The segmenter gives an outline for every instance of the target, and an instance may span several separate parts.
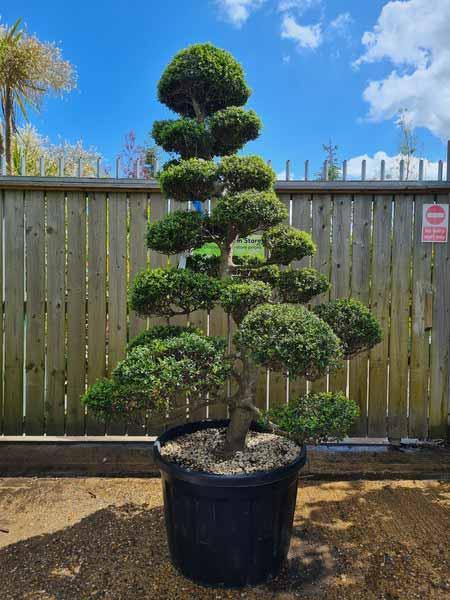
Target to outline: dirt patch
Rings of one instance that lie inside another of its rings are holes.
[[[440,600],[450,598],[450,482],[365,482],[303,483],[299,491],[292,543],[288,562],[282,574],[268,585],[239,591],[224,591],[200,587],[180,576],[170,564],[165,534],[160,480],[154,479],[0,479],[0,587],[2,600],[82,600],[94,598],[113,600],[167,599],[172,600],[211,599],[283,600],[324,598],[329,600],[422,599]]]

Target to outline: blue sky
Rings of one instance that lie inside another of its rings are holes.
[[[444,141],[450,134],[450,41],[444,25],[450,17],[450,2],[446,0],[406,0],[399,2],[379,0],[130,0],[126,3],[101,0],[64,3],[52,0],[15,0],[0,8],[1,22],[9,24],[19,17],[24,18],[29,30],[43,40],[59,42],[65,57],[77,67],[79,88],[62,99],[47,100],[40,115],[32,114],[32,120],[40,132],[56,141],[60,138],[72,141],[82,138],[86,146],[95,146],[106,158],[113,160],[120,149],[124,134],[133,128],[142,141],[156,119],[168,117],[169,113],[156,99],[156,85],[162,71],[176,51],[192,43],[209,41],[230,51],[243,65],[253,92],[249,104],[262,117],[264,128],[261,138],[246,147],[246,152],[256,152],[271,160],[278,172],[287,158],[292,160],[294,173],[300,175],[302,162],[308,157],[317,171],[323,159],[322,144],[331,138],[339,147],[340,159],[367,155],[369,160],[381,151],[392,157],[398,152],[398,131],[394,122],[396,109],[408,107],[425,156],[433,161],[446,157]]]

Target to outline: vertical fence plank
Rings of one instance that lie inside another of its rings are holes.
[[[24,379],[23,375],[24,361],[24,196],[23,191],[5,191],[4,202],[5,224],[5,362],[4,433],[8,435],[18,435],[22,434],[23,418],[23,393]]]
[[[148,253],[146,236],[148,224],[148,206],[147,193],[131,193],[129,196],[130,220],[130,251],[129,255],[130,261],[130,286],[138,273],[147,268]],[[131,340],[141,332],[146,329],[147,324],[147,320],[138,316],[134,311],[130,311],[129,322],[129,339]]]
[[[133,284],[134,279],[138,273],[144,270],[148,267],[148,256],[147,241],[146,237],[148,225],[148,193],[133,192],[129,194],[129,259],[129,286]],[[147,328],[147,319],[138,316],[134,311],[130,310],[129,315],[129,322],[128,339],[131,340]],[[142,425],[130,421],[127,425],[127,435],[144,435],[145,429]]]
[[[5,358],[4,434],[9,435],[18,435],[22,433],[23,417],[23,383],[24,347],[24,206],[23,191],[5,191],[4,201],[5,223]]]
[[[228,348],[231,349],[232,345],[232,339],[234,327],[234,323],[231,316],[227,315],[223,308],[217,304],[210,312],[208,316],[208,331],[210,336],[217,336],[226,337],[228,344]],[[227,405],[225,403],[214,406],[208,407],[208,414],[209,418],[216,419],[226,418],[228,413]],[[230,392],[233,381],[227,382],[226,390],[223,392],[227,395]],[[214,200],[211,204],[211,209],[214,209]]]
[[[204,310],[197,310],[189,314],[183,324],[188,324],[201,330],[207,335],[208,329],[208,312]],[[197,409],[190,409],[189,414],[189,418],[193,421],[206,419],[209,415],[209,408],[205,407]],[[207,213],[211,211],[210,201],[203,203],[202,208]],[[190,210],[190,207],[185,207],[185,210]],[[223,408],[226,412],[226,407]]]
[[[331,288],[330,297],[333,299],[344,298],[348,298],[349,294],[351,259],[351,230],[352,208],[352,196],[334,196],[333,203],[332,240]],[[347,375],[348,361],[344,361],[341,368],[336,372],[330,375],[329,380],[329,387],[331,391],[343,391],[345,394],[347,390]]]
[[[162,219],[168,212],[168,200],[160,193],[152,192],[150,196],[150,223],[156,222]],[[166,267],[168,264],[168,257],[160,253],[150,250],[149,263],[151,269]],[[162,317],[155,317],[150,317],[149,321],[150,327],[161,324],[166,324],[166,319]],[[147,434],[153,434],[160,433],[160,429],[149,421],[147,425]]]
[[[296,228],[311,234],[312,223],[311,212],[311,196],[308,194],[293,194],[292,199],[292,215],[291,222],[292,226]],[[293,262],[293,267],[298,268],[309,267],[311,263],[311,257],[306,257],[300,261]]]
[[[46,384],[45,418],[47,435],[60,435],[64,434],[65,408],[65,259],[65,199],[64,192],[52,191],[46,193],[47,209],[47,349]]]
[[[88,197],[88,368],[88,384],[92,385],[96,380],[106,375],[106,275],[107,271],[106,234],[107,227],[106,194],[101,192],[92,193]],[[104,433],[105,428],[103,423],[90,414],[88,409],[86,417],[86,430],[88,435],[99,435]]]
[[[351,289],[351,295],[365,304],[369,304],[370,265],[371,251],[371,230],[372,208],[372,198],[367,196],[355,196],[354,200],[353,217],[352,258]],[[368,389],[367,382],[369,353],[364,353],[349,361],[349,397],[359,405],[360,415],[353,428],[352,435],[361,436],[367,436],[367,397]]]
[[[182,394],[177,400],[177,408],[181,409],[185,408],[183,414],[177,419],[177,423],[182,424],[189,420],[201,420],[206,414],[206,408],[195,411],[192,411],[192,404],[189,409],[190,402],[186,395]],[[188,203],[184,202],[183,203],[170,199],[168,205],[169,214],[179,211],[188,211]],[[188,321],[188,315],[177,315],[169,319],[170,325],[186,326]],[[167,257],[168,265],[173,268],[177,268],[181,257],[180,253],[176,254],[173,254]]]
[[[108,204],[109,208],[109,273],[108,296],[108,371],[110,375],[118,362],[124,358],[126,352],[127,336],[127,262],[126,239],[127,207],[127,198],[124,192],[114,192],[109,194]],[[110,422],[107,427],[107,432],[111,434],[123,434],[125,430],[125,422]]]
[[[330,278],[330,271],[331,257],[330,253],[331,245],[331,227],[332,205],[331,195],[326,194],[320,195],[313,195],[312,204],[312,236],[317,248],[317,252],[312,258],[312,266],[320,272]],[[327,391],[327,377],[324,377],[311,383],[311,388],[314,392]],[[314,298],[311,303],[314,305],[325,301],[329,299],[329,294],[327,293]]]
[[[35,192],[25,191],[26,253],[26,392],[25,433],[31,435],[40,435],[44,433],[44,387],[45,365],[45,215],[45,200],[43,192]]]
[[[150,198],[150,222],[152,223],[161,220],[168,212],[168,200],[161,194],[152,192]],[[166,267],[168,264],[168,257],[160,253],[151,250],[149,260],[151,269]],[[166,323],[166,319],[162,317],[150,317],[150,326]]]
[[[67,261],[67,403],[66,432],[70,435],[83,435],[85,430],[84,410],[79,399],[85,390],[86,372],[86,198],[84,192],[67,192],[67,246],[68,250]]]
[[[372,312],[379,322],[383,333],[383,341],[370,351],[368,422],[368,435],[376,437],[386,437],[387,390],[388,370],[389,328],[389,314],[391,271],[392,202],[392,198],[388,196],[375,196],[373,214],[373,249],[372,272],[371,305]]]
[[[409,351],[409,326],[410,312],[412,237],[413,196],[396,196],[394,212],[394,230],[392,252],[392,285],[391,308],[391,329],[389,355],[390,373],[389,377],[388,430],[389,438],[393,440],[399,440],[407,435],[407,419]]]
[[[4,389],[3,385],[4,381],[4,367],[3,363],[4,351],[4,281],[5,279],[4,266],[4,195],[3,190],[0,190],[0,434],[3,433],[4,397]],[[3,163],[0,167],[3,168]]]
[[[449,297],[450,281],[450,266],[449,243],[443,244],[435,244],[434,257],[433,286],[434,290],[433,315],[433,325],[431,339],[430,405],[429,435],[431,439],[437,439],[444,438],[448,431],[448,403],[449,389],[448,385],[449,369],[450,309]],[[437,203],[448,203],[448,196],[437,196]]]
[[[188,211],[188,203],[184,202],[182,203],[177,201],[171,200],[169,204],[169,209],[170,213],[181,211]],[[188,315],[176,315],[170,319],[170,323],[174,325],[186,326],[188,321]],[[168,256],[168,263],[172,268],[177,268],[181,257],[180,253],[173,255]],[[204,204],[201,205],[204,207]]]
[[[193,312],[188,315],[188,323],[192,326],[200,329],[206,333],[208,330],[208,323],[209,319],[208,312],[204,310],[199,310]],[[205,202],[205,209],[210,213],[212,208],[210,200],[207,205]]]
[[[427,304],[427,299],[432,293],[432,283],[431,279],[432,267],[432,244],[421,242],[423,204],[430,203],[430,196],[417,196],[415,200],[414,222],[413,262],[412,283],[412,312],[411,345],[410,386],[409,417],[409,437],[426,439],[428,432],[428,398],[430,337],[426,322]]]
[[[269,376],[269,407],[272,408],[277,406],[286,404],[287,400],[288,383],[286,374],[282,372],[270,371]],[[279,194],[279,198],[286,206],[288,213],[288,217],[285,222],[289,225],[291,199],[290,194]],[[286,177],[288,178],[289,174],[289,162],[287,165]]]
[[[307,232],[311,234],[312,221],[311,216],[311,196],[303,194],[294,194],[292,197],[291,223],[293,227]],[[293,379],[289,378],[289,401],[307,392],[307,382],[305,378],[299,378]],[[293,268],[303,268],[311,266],[311,257],[306,257],[300,261],[295,261],[293,264]]]

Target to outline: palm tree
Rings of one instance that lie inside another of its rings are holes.
[[[75,71],[70,63],[62,59],[61,51],[55,44],[39,41],[35,36],[27,34],[24,29],[20,28],[21,20],[19,19],[10,27],[0,27],[0,102],[4,120],[4,136],[0,140],[0,149],[5,155],[8,173],[12,173],[12,149],[13,135],[17,130],[16,122],[18,110],[26,120],[28,120],[27,107],[39,110],[44,96],[52,92],[60,93],[69,91],[75,87],[76,81]]]

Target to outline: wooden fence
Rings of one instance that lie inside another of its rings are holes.
[[[0,378],[1,434],[6,435],[104,435],[104,427],[83,411],[79,399],[88,384],[107,374],[124,355],[127,341],[150,324],[127,310],[127,286],[140,269],[168,264],[168,258],[146,250],[145,235],[148,222],[157,220],[174,207],[162,197],[155,183],[135,180],[11,177],[0,177],[0,253],[3,334],[0,338]],[[288,381],[279,372],[261,375],[257,404],[266,407],[286,402],[290,396],[306,390],[345,389],[360,404],[361,416],[353,431],[355,436],[385,437],[442,438],[447,432],[450,325],[450,244],[421,244],[422,207],[424,203],[449,203],[449,182],[287,181],[276,183],[277,194],[288,207],[291,225],[311,232],[319,249],[311,264],[331,277],[331,298],[353,296],[368,304],[382,325],[385,340],[371,352],[354,360],[338,373],[318,382]],[[209,315],[201,312],[191,315],[190,320],[211,334],[229,335],[228,318],[219,308]],[[109,426],[107,434],[143,435],[143,430],[131,424],[118,423]],[[187,418],[224,415],[220,409],[210,408]],[[146,433],[156,433],[150,423]]]

